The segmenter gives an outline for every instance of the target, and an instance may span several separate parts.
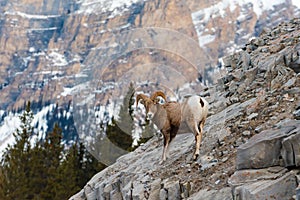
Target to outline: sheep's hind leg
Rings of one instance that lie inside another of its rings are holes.
[[[200,146],[202,139],[201,123],[200,126],[200,132],[197,124],[195,121],[193,130],[195,137],[196,144],[195,151],[193,157],[194,160],[198,160],[197,159],[200,153]]]

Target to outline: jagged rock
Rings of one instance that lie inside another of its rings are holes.
[[[226,66],[227,68],[232,66],[233,62],[233,55],[229,55],[222,58],[225,68]]]
[[[276,179],[284,175],[288,171],[286,168],[278,166],[274,167],[272,167],[261,169],[253,169],[239,170],[234,173],[229,179],[228,182],[230,186],[235,187],[240,186],[244,184],[251,183],[253,183],[260,180],[271,180]]]
[[[158,179],[154,180],[151,184],[151,192],[148,193],[150,193],[149,196],[149,200],[155,200],[159,199],[160,192],[161,188],[161,179]]]
[[[198,192],[194,194],[190,197],[189,196],[188,200],[233,200],[232,193],[231,194],[231,189],[230,187],[226,187],[220,190],[201,190]]]
[[[238,147],[237,152],[237,158],[236,163],[237,169],[263,168],[278,165],[280,164],[282,140],[287,137],[294,133],[293,131],[300,123],[295,122],[288,125],[283,126],[278,129],[265,130],[249,139],[248,142]]]
[[[265,34],[267,34],[271,32],[271,29],[267,27],[263,27],[261,34],[261,36]]]
[[[244,74],[244,71],[241,67],[240,69],[237,69],[233,72],[232,73],[233,76],[235,80],[236,80],[240,81]]]
[[[269,49],[271,53],[276,53],[285,48],[286,47],[282,44],[278,44],[280,45],[272,45]]]
[[[258,113],[254,113],[250,114],[247,118],[249,119],[247,120],[252,120],[252,119],[257,117],[258,115]]]
[[[246,137],[247,137],[251,135],[251,132],[249,131],[245,131],[241,134]]]
[[[290,200],[295,194],[295,190],[297,186],[297,182],[296,179],[295,174],[290,172],[286,173],[287,169],[277,167],[276,168],[272,168],[256,170],[244,170],[235,172],[235,174],[231,176],[229,180],[229,184],[233,187],[233,193],[234,199],[245,199],[250,200],[263,199],[267,199],[271,197],[275,199]]]
[[[229,129],[224,129],[226,122],[239,116],[242,115],[242,112],[244,109],[255,101],[255,97],[250,99],[242,103],[236,103],[229,106],[223,110],[208,118],[206,124],[207,124],[205,128],[204,129],[205,136],[203,139],[203,144],[200,150],[203,154],[204,155],[211,151],[218,142],[224,140],[224,138],[231,134],[228,130]]]
[[[130,200],[128,199],[140,200],[144,199],[147,193],[146,190],[145,189],[145,185],[139,182],[135,181],[132,184],[131,197],[127,199]],[[122,197],[118,198],[121,199],[122,199]],[[145,194],[145,191],[146,193],[146,194]]]
[[[293,86],[296,82],[296,77],[293,77],[287,81],[282,87],[285,89],[288,89]]]
[[[166,200],[170,199],[179,200],[181,199],[181,193],[179,181],[168,181],[162,184],[162,189],[160,190],[160,194],[159,199],[162,200]]]
[[[265,44],[265,43],[264,39],[260,38],[256,38],[252,40],[251,39],[251,43],[257,46],[264,46]],[[265,31],[269,31],[267,29],[269,28],[265,28],[265,29],[262,30]]]
[[[293,114],[295,118],[295,119],[300,120],[300,109],[299,109],[295,111],[294,110]]]
[[[246,53],[248,52],[242,51],[240,52],[239,53],[239,57],[237,63],[237,65],[245,71],[249,69],[251,65],[251,59],[250,54]]]
[[[234,79],[234,76],[230,74],[227,75],[218,80],[219,82],[219,84],[224,84],[228,83]]]
[[[298,129],[298,132],[282,140],[282,147],[281,154],[283,158],[284,162],[284,165],[287,167],[294,166],[299,167],[300,165],[300,129]]]
[[[192,187],[190,183],[188,182],[180,184],[181,186],[181,199],[185,199],[189,197],[190,195],[191,189]]]
[[[278,41],[284,43],[292,41],[283,39],[292,35],[281,35],[290,30],[289,25],[283,23],[282,27],[274,29],[252,44],[254,47],[261,45],[257,49],[253,48],[250,53],[245,52],[232,55],[224,58],[224,64],[230,72],[215,85],[208,88],[205,93],[210,105],[210,113],[205,125],[203,139],[200,149],[200,155],[197,161],[191,161],[194,142],[194,136],[190,134],[178,134],[171,145],[170,156],[165,163],[159,165],[163,141],[153,138],[133,152],[118,159],[116,163],[94,177],[81,192],[70,199],[77,199],[113,197],[127,199],[208,199],[267,199],[271,197],[282,199],[299,198],[299,188],[296,195],[296,188],[299,182],[297,178],[300,171],[294,168],[299,166],[299,120],[293,120],[293,111],[299,109],[299,76],[292,70],[288,66],[297,59],[297,46],[292,47],[283,44],[283,49],[261,52],[262,48],[269,48],[278,45]],[[287,65],[285,59],[289,61]]]

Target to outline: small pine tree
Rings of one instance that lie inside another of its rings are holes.
[[[78,144],[73,144],[68,150],[65,158],[57,170],[58,174],[57,175],[57,180],[59,184],[57,186],[54,199],[56,200],[63,199],[68,199],[70,195],[74,194],[80,190],[81,189],[78,185],[78,179],[80,179],[78,171],[81,170],[79,165],[78,164],[80,158],[78,158],[77,145]]]
[[[80,160],[79,161],[81,168],[79,181],[78,179],[78,185],[82,188],[90,178],[98,172],[104,169],[106,166],[97,160],[85,147],[83,143],[79,143],[79,156]]]
[[[63,136],[62,134],[62,130],[58,125],[58,123],[55,123],[53,130],[47,135],[46,139],[43,144],[43,149],[45,152],[44,163],[44,167],[47,169],[46,174],[47,178],[46,185],[44,188],[44,191],[41,191],[42,195],[40,196],[44,199],[54,199],[55,195],[58,190],[59,184],[64,184],[61,182],[59,182],[59,177],[57,170],[59,167],[62,159],[64,148],[62,141]]]
[[[0,200],[23,199],[51,199],[56,200],[67,199],[73,194],[79,191],[95,173],[106,167],[100,163],[93,157],[87,151],[83,144],[76,143],[65,151],[62,141],[62,130],[56,123],[52,132],[49,133],[44,141],[37,141],[32,147],[30,140],[33,130],[31,123],[33,118],[33,114],[30,109],[30,102],[28,102],[24,113],[20,116],[21,124],[20,128],[14,133],[15,139],[15,143],[7,147],[1,160],[0,173]]]
[[[33,114],[30,108],[30,102],[28,102],[25,109],[24,113],[20,116],[21,124],[20,129],[18,129],[13,134],[15,138],[15,143],[12,145],[8,145],[4,154],[1,161],[3,177],[2,188],[5,199],[28,199],[32,198],[32,195],[28,177],[30,177],[31,171],[30,165],[31,157],[31,150],[30,137],[33,133],[33,128],[31,124],[33,118]]]
[[[123,149],[127,151],[129,151],[132,147],[133,140],[131,135],[134,128],[133,118],[133,114],[134,110],[132,107],[134,103],[134,93],[135,91],[133,83],[130,83],[129,88],[123,100],[123,104],[121,105],[120,110],[118,116],[118,121],[114,118],[112,118],[112,120],[111,124],[107,124],[107,127],[106,134],[109,140],[114,144]]]
[[[143,130],[138,141],[137,140],[137,145],[133,146],[130,150],[131,151],[133,151],[141,145],[139,144],[145,143],[150,139],[152,138],[156,130],[155,129],[153,125],[153,123],[149,123],[151,122],[146,120],[146,123],[143,125],[139,125],[143,127]]]
[[[47,172],[48,168],[44,167],[47,160],[47,154],[45,150],[41,145],[37,144],[32,148],[31,152],[30,167],[31,168],[29,176],[26,178],[30,180],[29,181],[28,184],[31,191],[31,199],[45,199],[42,193],[45,192],[45,188],[47,185],[48,177],[49,177]]]
[[[89,154],[87,150],[82,143],[75,142],[70,148],[67,152],[66,157],[61,164],[58,169],[58,177],[57,181],[60,183],[57,188],[54,199],[67,199],[73,194],[79,191],[94,174],[100,171],[106,167],[106,166],[98,162],[94,157]]]
[[[2,167],[0,167],[0,199],[4,199],[3,200],[7,199],[5,194],[4,191],[4,181],[5,181]]]
[[[108,124],[107,127],[106,134],[110,142],[124,150],[129,151],[132,146],[133,141],[132,136],[122,130],[118,125],[119,124],[115,122],[117,121],[113,118],[111,124]]]
[[[135,91],[134,84],[132,83],[130,83],[129,88],[123,100],[123,102],[120,108],[119,114],[118,115],[118,119],[116,122],[121,129],[125,132],[131,135],[131,133],[134,127],[133,120],[134,115],[133,117],[134,108],[133,110],[134,100],[134,95]]]
[[[144,143],[149,140],[149,139],[153,137],[153,136],[156,131],[152,122],[151,124],[150,121],[146,121],[146,124],[144,126],[143,133],[142,131],[141,137],[138,143],[141,144],[139,143]]]

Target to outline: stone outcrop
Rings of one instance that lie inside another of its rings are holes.
[[[297,11],[290,1],[274,6],[272,10],[263,10],[260,17],[254,11],[253,5],[234,4],[235,9],[229,12],[230,5],[221,9],[220,13],[227,11],[227,16],[216,15],[209,21],[205,21],[200,31],[192,18],[192,14],[205,9],[212,10],[213,4],[222,5],[222,1],[206,2],[199,1],[161,0],[134,1],[134,4],[130,4],[126,1],[118,7],[114,7],[110,1],[97,2],[68,0],[61,2],[50,0],[46,2],[39,2],[32,0],[23,0],[16,2],[5,0],[0,5],[0,22],[1,32],[0,45],[1,49],[0,60],[0,110],[12,109],[16,110],[22,108],[26,99],[43,106],[50,103],[67,104],[72,98],[68,95],[62,95],[65,87],[73,87],[79,82],[78,77],[82,78],[82,71],[89,70],[95,71],[104,67],[100,64],[114,60],[118,63],[122,63],[114,55],[118,55],[118,49],[125,52],[130,40],[122,46],[124,38],[115,36],[137,28],[145,28],[154,27],[175,32],[182,35],[180,39],[176,38],[165,40],[168,35],[160,36],[158,41],[151,45],[159,49],[158,42],[165,47],[169,44],[171,50],[178,49],[183,49],[188,58],[193,58],[195,53],[200,60],[196,62],[202,74],[192,73],[189,82],[206,75],[211,68],[205,66],[217,65],[218,58],[227,55],[228,49],[232,49],[233,42],[238,45],[244,44],[251,36],[259,34],[263,27],[271,27],[281,20],[286,20],[292,17]],[[124,56],[129,60],[134,57],[136,61],[125,64],[119,64],[118,68],[123,72],[139,63],[145,67],[149,63],[159,62],[168,58],[169,65],[171,60],[176,60],[175,64],[181,64],[178,66],[189,66],[190,64],[182,62],[181,54],[173,55],[169,53],[165,55],[159,52],[160,57],[150,57],[147,51],[137,58],[136,52]],[[203,29],[205,35],[214,35],[215,40],[196,52],[196,48],[189,50],[190,45],[181,39],[186,36],[197,45],[200,37],[199,32]],[[122,73],[114,74],[115,68],[108,70],[105,77],[114,77],[118,79]],[[215,75],[206,79],[212,81]],[[181,86],[182,78],[176,84]],[[245,10],[247,11],[247,17],[243,17]],[[290,62],[291,67],[298,63]],[[105,96],[102,104],[109,97]],[[152,79],[159,74],[153,74]],[[133,35],[136,39],[141,36]],[[107,60],[98,56],[103,55]],[[134,76],[127,78],[133,80]]]
[[[205,126],[203,141],[200,150],[200,156],[196,163],[192,161],[194,138],[192,134],[183,134],[177,135],[171,146],[169,159],[163,164],[159,164],[162,151],[162,142],[160,138],[154,137],[135,151],[121,157],[112,165],[95,175],[79,193],[70,198],[75,200],[82,199],[112,199],[116,198],[131,199],[239,199],[247,200],[266,199],[299,199],[300,176],[299,163],[299,145],[300,123],[294,112],[299,109],[300,80],[297,66],[288,64],[292,62],[296,63],[299,58],[300,47],[299,42],[300,19],[295,19],[288,23],[283,23],[249,42],[245,46],[244,50],[224,58],[224,66],[229,72],[214,85],[205,89],[202,93],[210,103],[210,113]],[[278,43],[282,46],[278,49],[273,48]]]
[[[293,121],[289,121],[289,123],[280,125],[280,128],[276,129],[269,129],[262,132],[254,136],[246,143],[242,145],[237,148],[237,169],[256,169],[269,167],[274,166],[283,165],[283,161],[285,167],[292,166],[299,166],[299,144],[298,140],[300,135],[300,122],[297,120]]]
[[[292,5],[292,1],[280,2],[263,10],[256,14],[255,5],[221,0],[217,1],[149,0],[134,0],[118,1],[106,0],[96,1],[88,0],[42,1],[28,0],[14,1],[2,0],[0,6],[0,114],[0,126],[4,122],[10,111],[18,113],[23,109],[26,101],[31,101],[34,112],[38,112],[52,104],[56,104],[61,113],[72,112],[72,105],[80,107],[75,103],[91,99],[88,103],[92,108],[94,104],[101,105],[102,117],[104,124],[111,119],[112,112],[108,117],[103,117],[109,108],[118,109],[122,97],[127,91],[130,81],[136,82],[139,86],[149,82],[164,85],[174,91],[179,89],[182,96],[192,91],[197,93],[203,90],[203,85],[198,83],[215,82],[222,74],[217,66],[221,65],[219,58],[234,51],[242,45],[251,37],[267,31],[281,20],[287,20],[296,15],[298,9]],[[71,120],[63,124],[73,137],[87,138],[78,127],[74,130],[74,124]],[[299,62],[292,57],[283,58],[291,69],[297,70]],[[261,39],[248,46],[247,49],[253,50],[259,45],[263,45],[266,41]],[[1,139],[0,143],[5,144],[11,136],[9,129],[6,139]],[[233,76],[237,77],[242,76],[242,71],[238,70]],[[48,118],[48,127],[53,127],[52,120]],[[277,46],[273,45],[272,52],[279,50]],[[232,85],[231,92],[238,85]],[[295,111],[295,115],[299,117],[299,112]],[[257,73],[255,68],[251,74]],[[245,66],[249,64],[245,59]],[[277,33],[273,31],[271,36]],[[193,83],[187,87],[187,83]],[[41,130],[45,133],[49,130]],[[91,94],[95,94],[92,99]]]
[[[231,176],[229,183],[233,189],[233,199],[245,199],[249,200],[275,198],[273,199],[277,199],[288,200],[292,198],[293,194],[295,194],[295,189],[297,186],[297,181],[295,175],[295,173],[291,172],[285,172],[288,171],[282,168],[276,167],[274,168],[269,168],[257,170],[246,170],[238,171]]]

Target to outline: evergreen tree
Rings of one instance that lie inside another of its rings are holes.
[[[156,131],[152,122],[151,124],[150,121],[146,120],[146,122],[143,126],[143,132],[142,132],[140,140],[138,142],[139,144],[147,142],[150,138],[152,138],[154,134]]]
[[[87,149],[83,144],[84,143],[79,143],[79,156],[81,169],[82,169],[80,174],[79,175],[80,179],[79,179],[77,184],[82,188],[90,179],[93,176],[98,172],[104,169],[106,166],[97,160]]]
[[[78,185],[78,179],[80,179],[78,170],[82,170],[78,164],[80,159],[78,156],[77,148],[77,144],[73,144],[68,150],[67,154],[65,158],[62,162],[58,169],[57,168],[58,172],[57,180],[59,184],[57,186],[57,190],[55,194],[54,200],[64,199],[68,199],[69,196],[76,193],[77,192],[81,189]]]
[[[6,151],[3,156],[1,164],[2,164],[2,172],[4,178],[2,184],[2,192],[6,198],[3,199],[28,199],[32,198],[31,187],[30,189],[29,178],[31,173],[30,162],[31,157],[30,153],[31,153],[30,137],[33,133],[33,128],[31,124],[33,118],[33,114],[30,109],[30,102],[28,102],[25,109],[24,113],[20,116],[21,124],[20,129],[17,129],[15,133],[13,134],[15,139],[15,143],[7,147]]]
[[[5,181],[3,171],[1,166],[0,168],[0,199],[4,199],[3,200],[7,199],[5,194],[4,191],[4,187],[3,189],[4,185],[4,179]]]
[[[67,199],[72,195],[80,190],[93,175],[106,167],[97,161],[94,157],[90,155],[84,145],[80,143],[76,143],[66,150],[62,142],[63,135],[61,129],[56,123],[53,129],[44,140],[38,141],[31,147],[30,139],[34,129],[31,125],[33,115],[30,109],[30,103],[29,101],[24,112],[20,117],[21,123],[21,127],[14,132],[15,142],[13,145],[9,145],[6,150],[1,161],[0,174],[0,200],[39,199],[47,199],[56,200]]]
[[[133,117],[134,108],[133,110],[134,100],[134,95],[135,91],[134,84],[132,83],[130,83],[128,90],[123,100],[123,102],[120,108],[120,110],[118,116],[118,120],[116,121],[119,125],[118,126],[125,132],[130,135],[134,127],[133,120],[134,115]]]
[[[47,179],[46,184],[45,188],[44,186],[44,191],[41,191],[43,200],[44,199],[54,199],[55,195],[58,191],[58,184],[64,184],[61,182],[59,182],[59,175],[57,171],[60,165],[60,163],[62,159],[64,147],[62,143],[62,137],[63,139],[62,130],[58,125],[58,123],[55,123],[53,130],[49,133],[48,134],[45,141],[43,145],[44,147],[41,151],[41,152],[45,151],[44,156],[45,163],[44,161],[44,166],[47,170],[45,175]]]
[[[48,177],[49,177],[47,173],[48,168],[45,167],[46,160],[47,158],[45,149],[40,145],[38,143],[32,148],[31,153],[30,168],[31,168],[29,176],[27,177],[30,190],[31,195],[29,199],[44,199],[42,193],[46,191],[45,189],[47,185]]]
[[[72,145],[68,151],[65,159],[60,166],[58,170],[59,178],[58,182],[62,183],[58,186],[56,196],[52,199],[69,199],[70,195],[74,194],[80,190],[94,174],[100,171],[106,167],[106,166],[100,163],[92,156],[91,156],[82,143],[76,143]]]
[[[111,124],[107,124],[107,127],[106,134],[110,141],[114,144],[123,149],[128,151],[131,150],[133,140],[131,135],[134,127],[133,120],[133,111],[134,111],[132,107],[134,103],[134,93],[135,91],[133,83],[130,83],[129,89],[125,96],[123,100],[123,104],[121,105],[117,120],[113,117]]]
[[[114,118],[113,117],[111,124],[108,124],[107,127],[106,134],[110,142],[111,142],[115,145],[123,149],[123,150],[130,151],[133,141],[132,136],[125,132],[119,126],[119,122],[118,124]]]

